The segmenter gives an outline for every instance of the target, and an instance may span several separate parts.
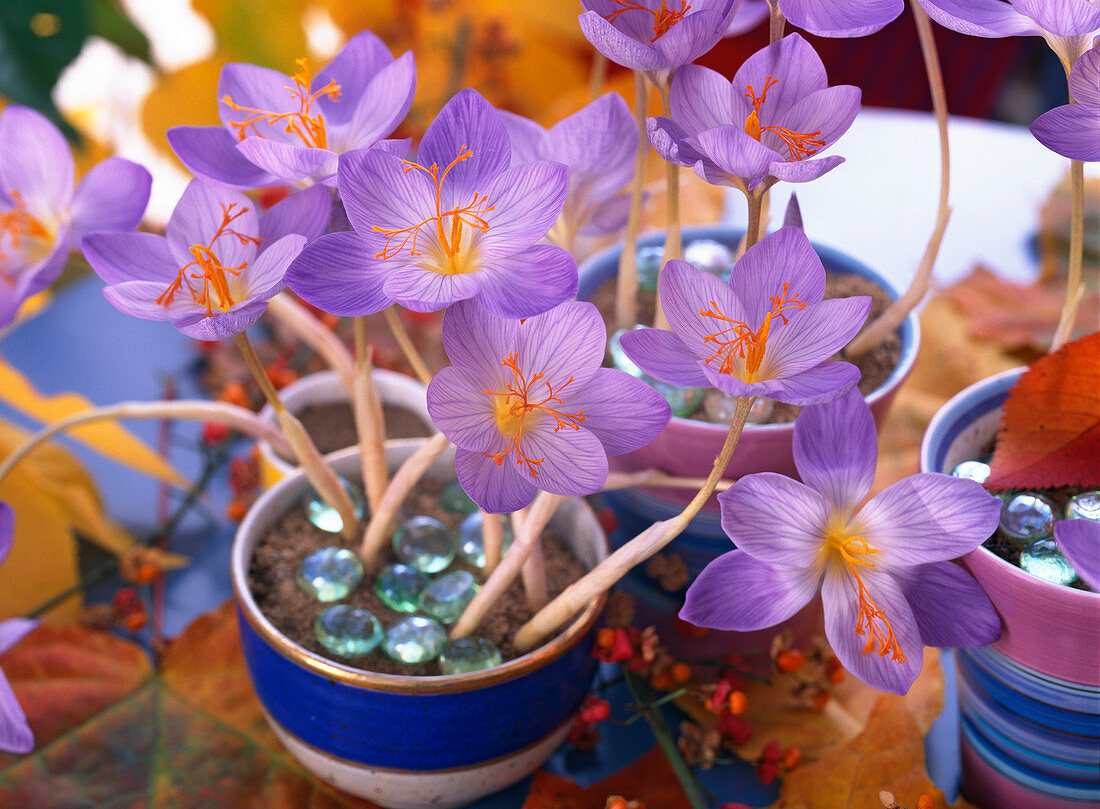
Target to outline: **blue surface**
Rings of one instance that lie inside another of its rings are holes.
[[[99,280],[88,277],[58,292],[51,308],[11,333],[0,347],[5,358],[21,370],[45,393],[76,390],[100,405],[126,400],[159,400],[169,376],[178,383],[178,398],[200,395],[194,372],[197,357],[191,341],[164,323],[139,321],[116,312],[101,298]],[[170,549],[191,556],[192,566],[167,576],[165,631],[173,637],[199,615],[219,606],[232,596],[229,572],[229,551],[235,527],[220,518],[229,491],[223,474],[212,483],[205,510],[217,520],[213,525],[201,514],[192,514],[171,538]],[[653,746],[653,736],[643,720],[626,727],[608,721],[601,725],[602,742],[592,751],[578,751],[566,745],[552,756],[543,768],[587,786],[597,782],[630,763]],[[74,450],[98,481],[110,514],[137,533],[149,532],[157,525],[156,508],[159,485],[74,443]],[[959,767],[953,667],[948,660],[944,665],[948,688],[946,709],[929,734],[927,745],[929,772],[951,800],[957,792]],[[702,783],[722,801],[739,801],[754,807],[774,803],[778,788],[759,785],[749,764],[735,763],[700,773]],[[175,424],[170,459],[184,475],[195,476],[201,469],[202,456],[198,448],[199,425]],[[516,809],[527,795],[531,779],[525,779],[509,789],[471,805],[470,809]],[[625,706],[630,700],[624,686],[616,685],[603,695],[611,700],[614,718],[622,720],[630,715]],[[158,422],[132,422],[126,426],[154,447],[157,443]],[[0,406],[0,416],[28,426],[33,425]],[[666,718],[674,728],[681,719],[677,711],[668,708]],[[117,582],[99,590],[108,599]]]

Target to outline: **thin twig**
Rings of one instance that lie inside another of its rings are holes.
[[[662,268],[671,260],[679,260],[682,256],[682,247],[680,213],[680,166],[668,160],[666,164],[666,232]],[[662,109],[664,117],[671,117],[670,94],[670,87],[675,71],[671,71],[658,85],[662,104]],[[653,327],[666,330],[670,327],[663,311],[660,296],[657,296]]]
[[[1084,166],[1082,161],[1072,160],[1070,170],[1071,192],[1071,229],[1065,303],[1060,318],[1051,347],[1051,352],[1056,351],[1071,338],[1079,304],[1084,295],[1084,287],[1082,283],[1083,250],[1084,238]]]
[[[385,435],[383,409],[372,374],[373,351],[368,341],[365,316],[353,318],[355,349],[355,372],[351,389],[354,420],[359,444],[361,469],[367,500],[371,513],[377,508],[387,482],[387,473],[384,447]]]
[[[643,72],[634,71],[635,96],[635,117],[639,134],[639,140],[635,156],[634,174],[631,186],[631,201],[622,250],[620,255],[616,285],[616,321],[618,329],[629,329],[637,324],[637,306],[638,284],[636,255],[638,235],[640,229],[646,162],[649,146],[646,128],[647,96],[647,83]]]
[[[398,314],[395,307],[391,306],[383,311],[384,318],[392,334],[417,377],[423,385],[428,385],[432,379],[432,374],[427,365],[419,353]]]
[[[484,572],[486,576],[490,576],[499,564],[503,554],[503,538],[504,534],[503,515],[482,512],[482,539],[485,562]],[[518,528],[514,528],[514,534],[518,532]]]
[[[296,301],[289,292],[285,291],[268,300],[268,312],[293,332],[296,337],[316,351],[328,365],[338,372],[346,387],[350,390],[353,384],[354,370],[354,361],[351,354],[335,334],[302,305]]]

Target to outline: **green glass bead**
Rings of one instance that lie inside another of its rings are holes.
[[[330,533],[340,533],[343,529],[343,521],[339,513],[319,496],[315,490],[311,488],[305,499],[305,510],[307,518],[314,526],[323,531]],[[355,515],[357,520],[362,520],[364,514],[365,504],[362,492],[347,480],[341,478],[340,482],[352,501]]]
[[[483,542],[483,515],[478,511],[468,516],[461,524],[458,531],[459,556],[470,565],[481,569],[485,569],[486,559]],[[502,553],[510,547],[514,539],[514,535],[511,526],[511,521],[505,517],[503,527],[503,546]]]
[[[417,516],[408,520],[398,527],[393,538],[393,549],[400,560],[424,573],[432,574],[446,569],[454,559],[455,551],[454,540],[449,530],[438,520],[425,516]]]
[[[478,507],[469,497],[459,483],[455,481],[447,485],[440,493],[440,503],[446,511],[467,516],[478,511]]]
[[[410,665],[428,662],[438,657],[447,640],[446,630],[436,621],[422,616],[408,616],[394,623],[386,632],[382,648],[386,655],[396,661]]]
[[[343,599],[357,587],[364,577],[363,567],[355,553],[348,548],[330,547],[319,550],[303,559],[297,571],[296,580],[299,588],[309,596],[326,603]]]
[[[490,668],[499,665],[502,661],[501,653],[494,644],[484,638],[468,637],[448,642],[444,647],[439,658],[442,674],[461,674]]]
[[[429,584],[428,577],[412,566],[400,563],[385,566],[375,577],[374,587],[376,594],[385,605],[398,612],[412,613],[418,609],[420,592]]]
[[[444,624],[450,624],[455,622],[480,588],[473,575],[467,571],[452,571],[434,580],[420,593],[419,604],[420,610]]]
[[[1036,577],[1058,585],[1070,585],[1078,578],[1078,574],[1072,566],[1059,551],[1056,542],[1052,539],[1040,539],[1028,545],[1021,553],[1020,562],[1021,568]]]
[[[383,636],[382,627],[373,614],[366,610],[343,605],[335,605],[324,610],[317,617],[314,625],[315,635],[322,646],[334,654],[348,658],[362,657],[371,652],[379,643]]]

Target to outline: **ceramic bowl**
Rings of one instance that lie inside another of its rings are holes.
[[[492,669],[460,675],[420,677],[372,673],[327,660],[286,639],[260,612],[248,588],[248,572],[253,549],[267,528],[302,500],[308,484],[298,471],[276,484],[258,499],[241,524],[233,547],[231,563],[242,645],[252,682],[271,726],[289,751],[310,771],[340,789],[392,809],[444,808],[461,806],[506,787],[534,771],[562,742],[592,682],[597,663],[591,656],[592,632],[605,598],[594,599],[564,631],[537,650]],[[550,524],[589,568],[607,556],[606,540],[591,510],[578,498],[561,507]],[[340,453],[329,462],[340,475],[355,476],[359,459],[352,451]],[[453,452],[441,457],[430,474],[442,480],[453,479]],[[387,449],[392,465],[411,454],[412,446]]]

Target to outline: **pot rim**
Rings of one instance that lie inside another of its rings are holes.
[[[974,383],[953,396],[937,410],[925,431],[920,450],[920,469],[925,472],[943,472],[935,466],[934,447],[945,442],[932,437],[945,432],[949,426],[957,423],[968,410],[974,409],[966,404],[980,395],[983,402],[991,398],[985,394],[987,390],[993,393],[1008,392],[1019,377],[1027,370],[1025,365],[1000,372]],[[1032,575],[998,556],[983,545],[963,557],[968,566],[976,565],[986,573],[1005,577],[1019,586],[1047,596],[1060,598],[1072,605],[1083,606],[1100,598],[1100,593],[1081,590],[1052,583]],[[982,413],[991,412],[992,408]]]
[[[378,673],[355,668],[322,657],[293,642],[272,625],[259,609],[248,586],[248,569],[254,547],[261,533],[271,525],[274,520],[264,518],[272,501],[290,497],[292,490],[304,490],[307,485],[303,470],[297,470],[260,495],[249,510],[237,530],[231,552],[231,575],[235,600],[241,613],[255,631],[278,653],[315,674],[345,685],[384,692],[410,694],[449,694],[475,690],[518,677],[546,666],[566,653],[588,633],[601,613],[607,597],[606,591],[589,602],[582,612],[558,635],[534,650],[490,669],[456,675],[413,676]],[[358,448],[349,448],[329,454],[325,459],[332,465],[345,465],[357,468]],[[589,515],[594,525],[599,525],[583,499],[577,498],[581,506]],[[606,554],[607,541],[604,535],[603,543]]]
[[[902,351],[898,364],[882,384],[863,398],[870,406],[901,386],[912,370],[917,358],[921,335],[919,318],[914,310],[907,315],[903,325],[908,325],[912,336],[908,351]],[[888,292],[893,300],[897,300],[901,295],[891,282],[868,265],[846,254],[837,248],[814,241],[811,246],[824,263],[827,258],[833,261],[846,263],[852,268],[851,272],[866,277],[875,282]],[[731,225],[716,224],[681,228],[682,238],[717,239],[731,233],[741,234],[742,229]],[[595,264],[610,260],[623,249],[621,243],[616,243],[591,255],[581,263],[579,272],[582,277]],[[729,426],[684,417],[672,416],[669,423],[688,428],[726,433]],[[794,421],[763,424],[747,424],[745,430],[769,432],[793,429]],[[638,246],[662,244],[664,240],[664,231],[639,236]]]

